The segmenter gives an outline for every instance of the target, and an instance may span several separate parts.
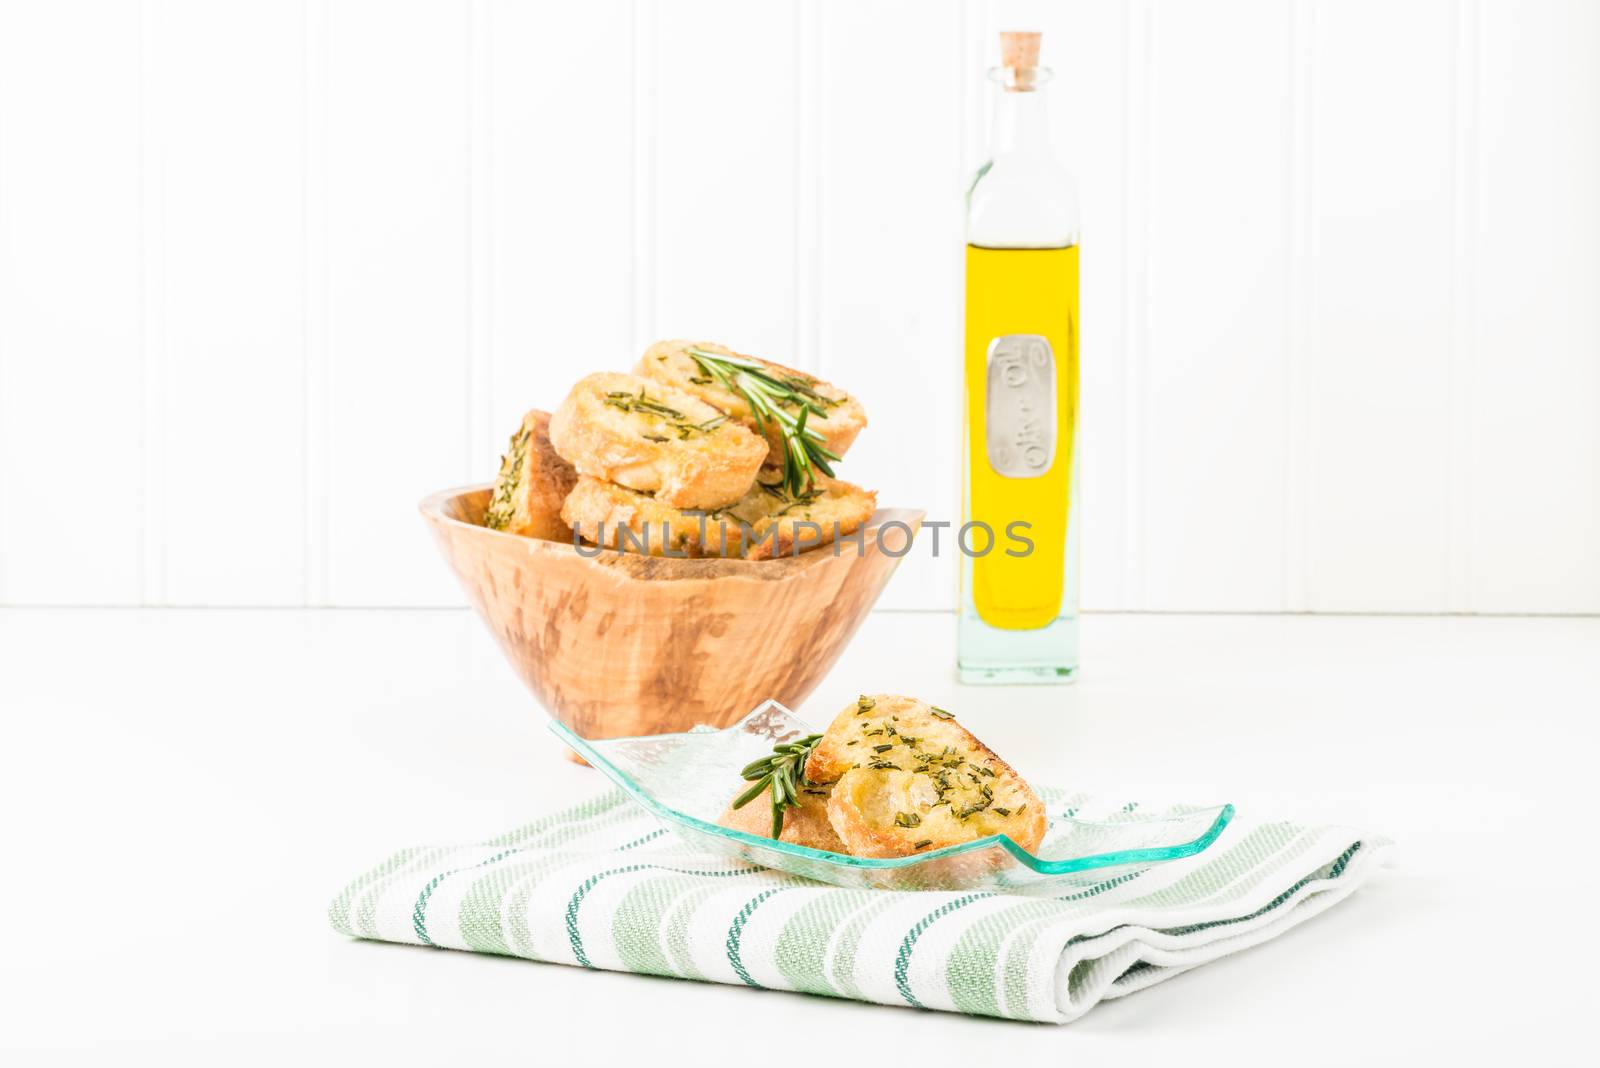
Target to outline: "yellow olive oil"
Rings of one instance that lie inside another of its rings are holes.
[[[1044,628],[1061,616],[1069,580],[1068,536],[1071,519],[1078,402],[1078,248],[1036,249],[994,249],[968,245],[966,257],[965,389],[967,481],[965,523],[983,524],[968,539],[972,607],[984,624],[1007,631]],[[1048,347],[1035,344],[1025,358],[1052,360],[1051,382],[1018,382],[1024,388],[1049,387],[1042,398],[1022,396],[1018,403],[1030,409],[1003,430],[989,423],[996,401],[990,387],[1003,388],[1007,369],[995,370],[999,338],[1042,337]],[[993,547],[984,554],[985,528],[992,532]],[[993,454],[1010,449],[1009,462]]]
[[[1041,34],[1027,30],[1000,33],[1001,66],[989,71],[995,94],[987,160],[979,167],[967,192],[965,327],[961,360],[964,399],[960,609],[957,620],[957,674],[965,684],[1069,683],[1077,674],[1079,521],[1077,495],[1079,389],[1079,249],[1081,228],[1074,181],[1053,155],[1045,98],[1053,72],[1039,64]]]

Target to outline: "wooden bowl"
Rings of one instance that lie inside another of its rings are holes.
[[[896,527],[879,534],[883,525],[898,521],[915,534],[925,513],[917,510],[877,510],[866,528],[862,552],[851,542],[772,560],[654,558],[605,550],[587,557],[569,543],[531,539],[481,526],[490,486],[445,490],[421,501],[420,509],[462,587],[521,678],[546,710],[584,738],[602,738],[685,731],[698,724],[726,727],[769,698],[797,708],[832,667],[894,571],[907,536]]]

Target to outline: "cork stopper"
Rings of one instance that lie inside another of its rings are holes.
[[[1002,66],[1008,71],[1005,87],[1007,91],[1032,91],[1035,85],[1035,73],[1038,65],[1042,33],[1029,31],[1004,31],[1000,33]]]

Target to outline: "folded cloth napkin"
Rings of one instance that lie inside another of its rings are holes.
[[[479,844],[404,849],[353,882],[331,903],[329,920],[338,931],[357,937],[523,957],[534,960],[820,994],[889,1004],[1055,1023],[1074,1021],[1103,999],[1125,996],[1204,963],[1270,939],[1347,897],[1374,871],[1390,843],[1348,829],[1235,819],[1209,848],[1189,858],[1143,868],[1088,872],[1028,895],[839,889],[691,847],[615,791]],[[1084,818],[1132,808],[1041,789],[1046,804],[1071,806]]]

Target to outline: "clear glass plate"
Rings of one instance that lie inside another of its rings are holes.
[[[1234,806],[1178,807],[1155,813],[1142,813],[1134,803],[1109,809],[1060,790],[1035,788],[1049,808],[1047,833],[1036,854],[1029,852],[1004,835],[994,835],[917,856],[886,859],[860,858],[782,842],[722,827],[716,821],[743,784],[739,770],[780,744],[814,732],[778,702],[767,701],[739,722],[723,730],[699,729],[687,733],[597,740],[585,740],[554,719],[551,730],[637,802],[695,846],[810,879],[847,887],[916,890],[980,889],[1014,893],[1058,893],[1103,882],[1112,869],[1135,869],[1196,854],[1210,846],[1232,818]]]

